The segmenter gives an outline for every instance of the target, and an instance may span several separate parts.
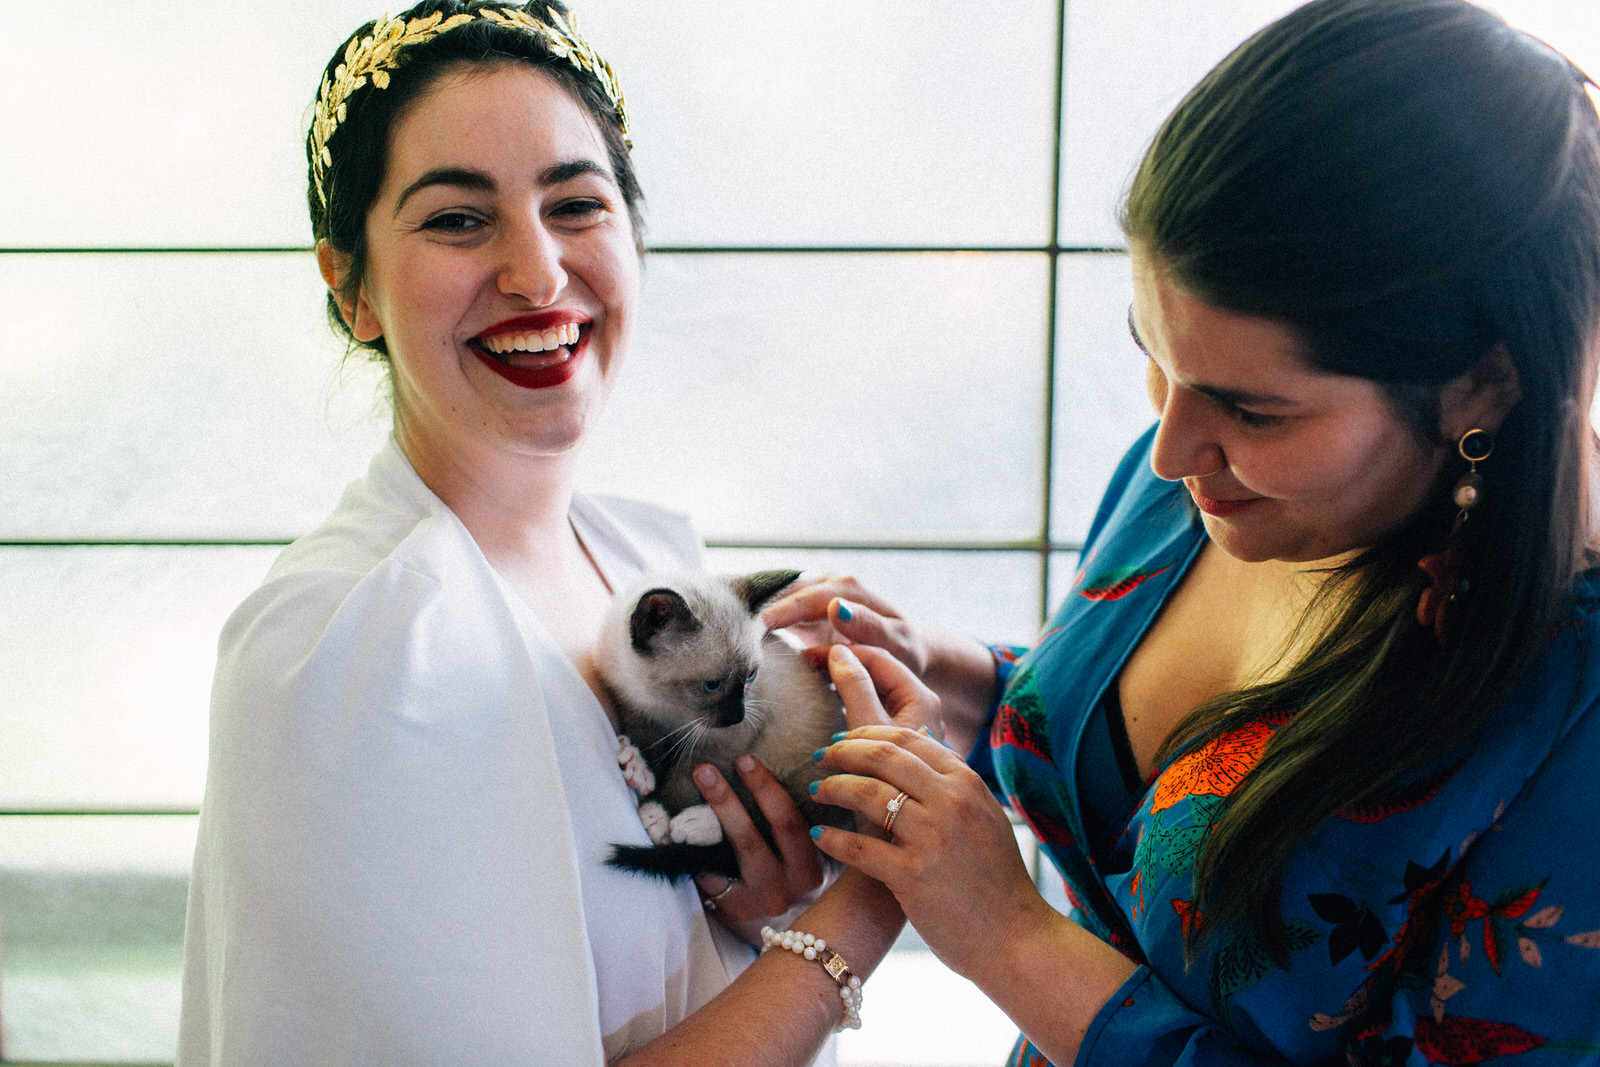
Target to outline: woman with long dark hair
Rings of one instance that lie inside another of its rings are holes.
[[[1159,419],[1117,471],[1086,542],[1076,583],[1037,645],[1019,660],[910,626],[848,579],[821,579],[768,612],[773,625],[826,616],[844,638],[893,650],[939,690],[951,742],[983,738],[970,767],[927,735],[877,724],[866,687],[845,685],[859,729],[827,751],[821,797],[883,820],[892,841],[819,829],[822,849],[889,884],[928,944],[1010,1013],[1024,1033],[1017,1063],[1360,1063],[1595,1062],[1600,1053],[1600,636],[1595,433],[1590,424],[1600,340],[1600,129],[1586,76],[1552,49],[1463,0],[1316,0],[1258,33],[1205,77],[1164,124],[1135,175],[1122,212],[1135,281],[1128,325],[1147,356],[1148,395]],[[1010,847],[1005,822],[975,768],[1028,820],[1076,904],[1069,919],[1045,905]]]

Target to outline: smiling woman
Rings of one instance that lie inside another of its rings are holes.
[[[851,973],[864,978],[888,948],[902,918],[881,885],[851,873],[821,892],[822,865],[784,788],[759,764],[743,773],[777,839],[769,846],[720,776],[701,783],[738,855],[743,881],[717,885],[714,922],[693,882],[666,884],[605,865],[612,842],[647,843],[618,755],[614,716],[593,669],[593,642],[614,590],[645,571],[700,566],[700,544],[682,517],[636,501],[592,498],[575,488],[577,456],[606,405],[631,340],[639,287],[639,225],[622,98],[611,71],[552,2],[519,7],[434,0],[360,28],[327,67],[307,147],[317,256],[338,328],[384,363],[393,389],[393,438],[324,524],[289,547],[226,625],[219,648],[207,779],[189,904],[180,1064],[680,1062],[812,1062],[859,1003],[858,986],[796,957],[753,959],[754,926],[809,905],[800,921],[849,954]]]
[[[639,259],[629,211],[597,126],[557,80],[524,64],[452,66],[394,122],[386,175],[368,215],[365,233],[366,272],[350,292],[349,257],[323,242],[318,255],[331,290],[344,293],[339,310],[357,342],[384,342],[394,388],[396,438],[421,476],[456,511],[473,506],[464,497],[501,455],[572,456],[604,408],[630,340],[638,293]],[[577,334],[575,343],[563,343],[557,332]]]
[[[1592,1064],[1600,1050],[1600,857],[1570,848],[1600,821],[1594,755],[1600,735],[1600,444],[1589,421],[1600,358],[1600,125],[1587,76],[1561,54],[1466,0],[1311,0],[1239,45],[1181,101],[1143,155],[1121,213],[1132,256],[1132,332],[1144,351],[1155,424],[1126,455],[1090,528],[1075,585],[1032,650],[987,649],[921,630],[849,579],[817,579],[767,609],[772,626],[825,618],[856,643],[888,647],[936,685],[947,738],[978,742],[967,762],[926,734],[888,723],[869,686],[839,684],[856,728],[823,752],[819,798],[893,825],[889,841],[829,827],[816,832],[828,854],[885,881],[932,950],[1001,1005],[1024,1032],[1011,1063],[1209,1065],[1537,1062]],[[1070,890],[1071,913],[1052,913],[1008,848],[994,790],[1030,823]]]

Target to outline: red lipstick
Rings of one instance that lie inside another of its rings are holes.
[[[566,358],[553,365],[536,367],[519,367],[504,363],[485,352],[474,348],[474,353],[486,367],[513,384],[526,389],[540,389],[558,386],[571,379],[576,373],[586,346],[583,340]]]
[[[509,337],[520,334],[542,334],[565,326],[586,327],[591,319],[575,310],[553,309],[502,321],[488,328],[469,341],[469,346],[484,365],[502,378],[521,388],[544,389],[562,385],[574,376],[587,352],[588,333],[582,332],[575,343],[536,352],[510,350],[496,355],[485,346],[485,339]]]
[[[482,331],[471,340],[478,341],[503,334],[529,332],[544,332],[569,323],[585,325],[590,321],[590,317],[574,309],[551,309],[512,318],[495,324]]]

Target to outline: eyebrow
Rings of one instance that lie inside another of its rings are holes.
[[[443,167],[427,171],[402,191],[397,200],[394,213],[398,214],[410,197],[424,188],[442,185],[482,192],[493,192],[497,187],[493,179],[485,172],[469,168],[455,167]],[[584,175],[595,174],[612,181],[609,171],[593,160],[579,159],[555,163],[539,175],[538,182],[542,187],[551,187]]]
[[[594,160],[586,159],[577,159],[556,164],[546,169],[540,177],[540,184],[547,187],[560,184],[578,177],[589,175],[597,175],[607,180],[613,180],[609,171]]]
[[[1225,405],[1236,407],[1274,407],[1283,408],[1296,406],[1294,401],[1274,394],[1253,392],[1199,383],[1192,383],[1184,386],[1191,391]],[[1147,357],[1154,358],[1140,336],[1135,323],[1133,309],[1130,305],[1127,315],[1127,326],[1134,343]]]

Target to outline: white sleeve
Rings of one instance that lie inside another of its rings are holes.
[[[593,971],[579,896],[577,862],[541,688],[501,597],[482,587],[489,572],[422,573],[390,558],[365,575],[312,571],[274,580],[244,603],[224,631],[213,698],[211,756],[192,886],[179,1065],[272,1065],[600,1064],[603,1060]]]

